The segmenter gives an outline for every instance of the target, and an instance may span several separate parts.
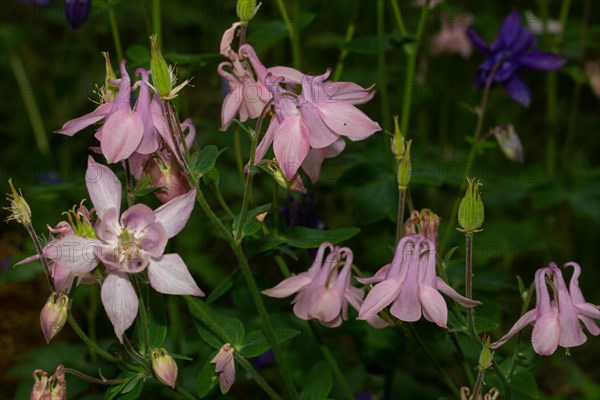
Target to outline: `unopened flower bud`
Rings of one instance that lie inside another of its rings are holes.
[[[493,353],[489,350],[490,338],[487,334],[483,338],[483,347],[480,354],[479,361],[478,365],[480,370],[485,370],[491,367],[493,363]]]
[[[471,233],[478,232],[484,221],[484,206],[480,196],[479,187],[481,183],[472,179],[467,178],[468,182],[468,187],[465,195],[460,204],[458,214],[458,222],[461,228],[460,231],[467,233]]]
[[[242,23],[248,23],[256,14],[262,3],[259,3],[257,7],[256,0],[238,0],[236,8],[237,15]]]
[[[169,96],[171,94],[172,86],[172,80],[169,68],[162,54],[157,42],[157,36],[155,35],[150,36],[151,44],[151,65],[152,79],[154,86],[161,98]]]
[[[6,220],[7,222],[11,220],[15,220],[19,223],[23,225],[31,225],[31,210],[29,206],[22,195],[21,190],[17,191],[14,187],[10,178],[9,180],[9,184],[12,193],[8,195],[7,199],[10,203],[10,207],[6,208],[10,213]]]
[[[172,356],[163,348],[156,349],[151,352],[151,358],[153,370],[158,380],[164,384],[174,389],[175,388],[178,371],[177,365]]]
[[[142,180],[147,175],[151,175],[150,187],[158,187],[162,188],[154,192],[156,196],[163,204],[175,198],[188,192],[191,188],[188,178],[183,173],[176,165],[172,159],[157,154],[156,157],[149,160],[142,176]]]
[[[49,343],[53,337],[61,331],[67,321],[69,302],[68,296],[64,293],[53,292],[50,296],[47,302],[43,308],[40,315],[40,324],[47,343]]]
[[[86,20],[89,15],[91,8],[91,0],[65,0],[64,7],[65,15],[69,23],[73,29],[79,28]]]
[[[398,185],[399,189],[406,190],[410,181],[411,177],[412,166],[410,158],[410,151],[412,140],[406,141],[406,148],[403,156],[399,164],[398,169],[397,177]]]
[[[282,187],[288,190],[297,191],[303,193],[308,193],[304,185],[302,180],[298,174],[295,175],[292,180],[288,180],[285,176],[279,165],[276,161],[272,161],[267,164],[268,170],[271,174],[276,182]]]
[[[509,160],[524,163],[524,154],[522,145],[519,137],[512,124],[508,124],[495,127],[492,130],[502,151]]]
[[[391,141],[391,145],[392,151],[398,161],[401,160],[405,153],[406,147],[406,141],[401,133],[399,125],[398,116],[394,116],[394,122],[395,128],[393,137]]]

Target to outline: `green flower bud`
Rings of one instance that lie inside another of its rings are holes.
[[[399,125],[398,116],[394,116],[394,121],[395,129],[393,137],[391,142],[392,151],[398,161],[402,159],[405,153],[406,149],[406,141],[401,133]]]
[[[478,366],[480,370],[485,370],[491,367],[493,363],[493,353],[489,350],[490,338],[488,335],[484,335],[483,340],[483,346],[482,350],[480,354]]]
[[[411,176],[412,166],[410,158],[410,151],[412,140],[406,141],[406,148],[402,158],[401,159],[398,167],[397,180],[399,189],[406,190],[410,181]]]
[[[242,23],[248,23],[256,14],[261,4],[256,6],[256,0],[238,0],[236,8],[237,15]]]
[[[460,204],[458,214],[458,222],[461,228],[458,230],[467,233],[472,233],[480,231],[480,228],[484,220],[484,206],[480,196],[479,187],[481,183],[472,179],[467,178],[468,182],[468,187],[465,195]]]
[[[10,202],[10,207],[4,208],[4,209],[9,211],[10,215],[7,217],[6,222],[11,220],[15,220],[19,223],[23,225],[31,225],[31,210],[28,204],[22,195],[21,190],[17,191],[14,187],[10,178],[9,180],[9,184],[12,193],[8,194],[7,200]]]
[[[151,46],[151,68],[153,84],[161,98],[163,97],[167,97],[171,94],[172,86],[172,78],[167,64],[162,54],[157,42],[157,35],[150,36]]]

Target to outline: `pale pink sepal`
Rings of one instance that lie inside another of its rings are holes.
[[[112,208],[116,209],[118,214],[120,209],[122,188],[120,182],[114,173],[107,167],[94,161],[91,155],[88,159],[88,166],[85,177],[87,189],[99,219],[102,219],[106,211]]]
[[[115,333],[120,342],[123,343],[123,333],[133,324],[138,312],[138,298],[127,274],[117,273],[112,273],[107,276],[102,285],[101,293],[102,302],[109,318],[114,328]]]
[[[157,291],[164,294],[183,295],[204,296],[204,294],[197,285],[184,262],[178,254],[165,254],[157,259],[150,259],[147,269],[149,281],[152,287]]]

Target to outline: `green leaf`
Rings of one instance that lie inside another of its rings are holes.
[[[232,273],[219,283],[206,299],[206,303],[209,304],[213,303],[226,293],[227,293],[237,279],[241,271],[239,267],[233,270]]]
[[[249,238],[244,242],[247,250],[248,256],[251,257],[257,254],[266,253],[278,248],[286,242],[282,239],[270,237],[263,237],[259,238]]]
[[[284,22],[280,20],[275,20],[261,25],[257,25],[257,26],[247,38],[247,41],[251,43],[269,42],[273,42],[284,38],[288,36],[288,31],[286,26]]]
[[[222,57],[220,53],[189,54],[178,53],[174,52],[170,52],[163,55],[167,61],[180,65],[201,64],[211,59],[220,58]]]
[[[165,340],[167,333],[166,308],[163,295],[153,290],[149,290],[147,300],[146,309],[148,324],[148,342],[150,349],[158,348],[162,346]],[[137,318],[136,325],[134,331],[134,339],[139,349],[143,349],[143,340],[142,333],[141,318]]]
[[[129,371],[124,371],[115,379],[121,380],[125,379],[126,381],[117,385],[110,387],[105,394],[104,399],[109,400],[117,399],[124,400],[133,400],[138,398],[143,389],[143,382],[142,377],[137,372]]]
[[[195,390],[198,397],[203,398],[215,387],[217,386],[219,382],[217,374],[215,372],[215,367],[212,363],[207,362],[202,369],[198,375],[196,382]]]
[[[310,370],[307,381],[301,394],[300,395],[300,400],[322,400],[327,398],[333,386],[333,378],[331,370],[328,364],[323,360],[316,363]]]
[[[189,309],[193,316],[200,322],[197,326],[198,331],[202,339],[211,346],[216,349],[220,349],[224,343],[223,341],[216,337],[208,330],[202,314],[208,314],[225,335],[228,342],[235,347],[238,347],[242,344],[245,332],[242,322],[237,319],[220,315],[213,312],[205,303],[198,299],[186,297]]]
[[[127,58],[133,63],[144,63],[150,61],[150,53],[149,49],[145,46],[137,44],[127,47],[126,54]]]
[[[241,238],[253,235],[258,232],[261,228],[265,215],[262,214],[268,213],[271,207],[270,203],[258,207],[247,212],[245,219],[246,219],[242,231]],[[234,219],[232,227],[232,231],[236,234],[239,227],[239,220],[240,216],[238,214]]]
[[[248,332],[244,339],[240,352],[245,358],[250,358],[258,356],[266,352],[271,348],[262,330],[263,329],[255,329],[249,332]],[[276,327],[274,330],[276,341],[279,344],[291,339],[300,334],[300,331],[291,328],[283,327]]]
[[[355,227],[326,230],[322,230],[303,227],[294,227],[284,232],[286,233],[280,237],[291,247],[304,248],[317,248],[324,242],[330,242],[334,244],[338,244],[353,237],[359,233],[360,229]]]
[[[495,329],[499,327],[499,323],[497,321],[487,318],[475,315],[475,325],[478,332],[482,333],[490,331]]]
[[[533,375],[528,371],[522,371],[515,374],[512,378],[510,384],[514,400],[519,400],[538,399],[539,395],[538,388]]]
[[[213,145],[208,145],[201,150],[200,153],[193,153],[191,163],[194,169],[195,174],[198,178],[211,171],[215,167],[216,161],[220,153],[217,147]]]

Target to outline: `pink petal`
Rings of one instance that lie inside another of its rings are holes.
[[[274,287],[263,291],[263,295],[264,294],[270,297],[278,298],[282,298],[287,297],[299,291],[305,287],[310,283],[312,279],[305,273],[300,273],[302,274],[292,276],[284,280]]]
[[[135,111],[141,118],[143,126],[143,134],[142,139],[135,152],[146,155],[157,151],[159,146],[157,133],[154,127],[152,119],[150,90],[148,86],[148,71],[144,69],[139,69],[142,77],[138,100]]]
[[[544,315],[539,319],[535,323],[532,335],[532,344],[535,352],[541,355],[551,355],[558,347],[561,334],[561,327],[558,316],[552,312]]]
[[[576,304],[575,307],[578,313],[579,314],[589,318],[598,319],[600,319],[600,311],[597,306],[594,305],[590,303],[585,303],[581,304]]]
[[[534,322],[536,318],[536,310],[534,309],[527,312],[521,316],[509,331],[509,332],[500,339],[489,346],[490,348],[495,349],[507,342],[513,336],[528,325]]]
[[[98,263],[96,253],[100,246],[100,242],[97,240],[73,235],[69,235],[62,238],[51,241],[44,248],[44,255],[55,263],[60,264],[74,273],[83,274],[92,271]]]
[[[279,123],[277,118],[272,118],[267,130],[264,135],[257,147],[255,155],[255,164],[261,161],[264,157],[272,143],[274,137],[275,131],[277,131],[279,127]]]
[[[151,224],[156,221],[156,217],[154,212],[149,207],[144,204],[136,204],[131,207],[124,212],[121,216],[121,225],[126,228],[131,232],[137,231],[141,231]]]
[[[273,148],[278,162],[286,178],[290,181],[294,176],[304,160],[310,148],[308,130],[302,122],[299,114],[286,118],[281,124],[275,133]]]
[[[334,290],[322,287],[318,290],[310,294],[312,300],[308,312],[310,316],[322,322],[326,323],[334,320],[340,315],[343,298],[343,292],[342,296]]]
[[[279,66],[274,66],[276,67],[271,67],[267,70],[275,77],[284,77],[283,83],[288,84],[294,84],[296,85],[301,83],[304,75],[303,73],[295,69],[289,67]]]
[[[205,295],[198,287],[184,262],[178,254],[165,254],[160,259],[150,259],[147,269],[149,281],[152,287],[157,291],[164,294],[203,296]]]
[[[113,172],[107,167],[94,161],[91,155],[88,159],[88,167],[86,171],[86,183],[87,189],[99,219],[102,219],[106,211],[113,208],[118,211],[120,210],[121,196],[121,183]]]
[[[327,82],[330,84],[323,89],[328,93],[330,100],[340,101],[355,105],[365,103],[372,99],[375,93],[372,89],[372,87],[368,88],[364,88],[352,82]]]
[[[186,193],[186,194],[179,196],[164,204],[155,210],[156,221],[162,224],[166,231],[167,237],[170,239],[180,232],[185,226],[189,219],[194,206],[196,193],[195,188]]]
[[[421,305],[418,294],[419,290],[420,255],[419,251],[420,243],[416,243],[414,248],[410,253],[404,252],[402,257],[406,258],[406,274],[401,286],[397,299],[395,300],[390,309],[391,314],[402,321],[411,322],[419,320],[421,316]]]
[[[76,133],[85,128],[101,120],[107,116],[112,107],[113,103],[106,103],[100,105],[92,112],[75,119],[66,122],[61,129],[54,132],[62,134],[69,136],[72,136]]]
[[[441,292],[445,294],[453,299],[461,305],[466,308],[470,308],[482,304],[480,301],[469,299],[461,295],[457,292],[439,277],[436,277],[436,281],[437,289]]]
[[[123,109],[116,112],[109,117],[102,128],[101,150],[109,163],[114,163],[126,159],[136,150],[142,139],[144,132],[144,125],[139,114],[132,112],[128,109]]]
[[[584,343],[587,339],[580,325],[576,310],[571,299],[561,272],[557,267],[551,267],[554,274],[553,281],[558,293],[558,305],[560,328],[561,333],[560,336],[559,345],[566,348],[576,347]]]
[[[373,289],[368,293],[360,309],[358,319],[361,320],[365,320],[377,314],[391,303],[392,303],[397,296],[400,290],[400,282],[394,279],[388,279],[376,285],[375,285]]]
[[[370,136],[376,132],[382,130],[379,124],[372,120],[364,113],[354,106],[346,103],[337,102],[333,103],[319,103],[315,105],[319,112],[323,120],[332,131],[339,135],[346,136],[353,141],[363,140]]]
[[[123,342],[123,333],[133,324],[138,312],[138,299],[129,278],[126,274],[118,273],[112,273],[107,276],[102,285],[101,292],[102,303],[113,326],[117,337],[122,344]]]
[[[188,132],[185,138],[186,146],[187,144],[188,149],[192,147],[195,137],[196,133],[196,129],[193,123],[191,118],[188,118],[182,122],[181,123],[182,129],[186,129],[187,127]]]
[[[424,317],[429,321],[436,323],[439,326],[443,328],[447,328],[447,319],[448,313],[447,306],[444,299],[438,291],[431,287],[422,285],[419,294],[419,298],[421,302]]]
[[[39,254],[35,254],[35,255],[30,256],[16,263],[15,266],[20,265],[21,265],[37,260],[41,259],[40,258]]]
[[[156,258],[162,256],[164,252],[168,239],[167,240],[165,229],[162,224],[158,223],[153,223],[143,230],[139,238],[141,242],[142,251],[149,256]]]
[[[59,263],[54,262],[52,266],[52,276],[56,290],[62,292],[69,293],[71,287],[73,283],[75,276],[73,272],[68,268]]]
[[[223,56],[228,57],[231,44],[235,36],[236,29],[242,24],[240,22],[236,22],[229,28],[225,31],[222,37],[220,45],[220,52]]]
[[[339,135],[327,126],[324,122],[315,106],[310,103],[305,103],[301,108],[302,119],[309,131],[309,138],[311,147],[317,149],[326,147],[338,140]]]
[[[391,264],[387,264],[381,268],[376,272],[374,276],[367,278],[356,278],[358,282],[359,282],[366,285],[369,284],[380,282],[384,280],[385,280]]]

